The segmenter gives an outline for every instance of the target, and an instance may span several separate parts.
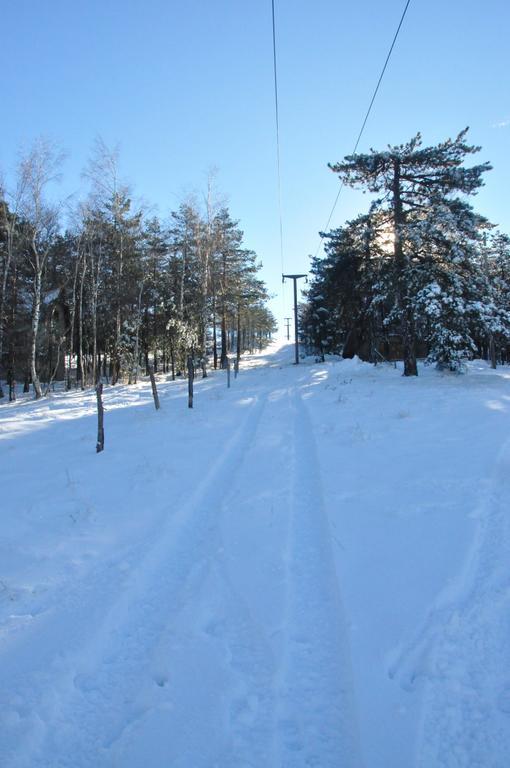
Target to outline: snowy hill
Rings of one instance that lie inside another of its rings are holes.
[[[507,767],[510,763],[510,597],[508,500],[510,496],[510,368],[491,370],[483,363],[472,363],[466,376],[453,376],[422,368],[419,379],[404,379],[396,368],[345,361],[291,366],[293,348],[277,343],[266,354],[244,358],[240,375],[227,390],[224,371],[197,382],[194,410],[186,408],[186,382],[158,381],[162,410],[154,411],[149,383],[105,388],[105,452],[95,454],[95,397],[92,391],[62,394],[37,402],[22,402],[0,406],[0,466],[3,493],[0,580],[0,765],[4,768],[213,768],[305,768]]]

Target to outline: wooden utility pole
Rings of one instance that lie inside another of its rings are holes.
[[[154,402],[154,404],[157,411],[160,407],[160,403],[154,374],[154,368],[152,364],[149,364],[149,374],[151,385]]]
[[[188,383],[188,408],[193,408],[193,390],[194,370],[193,355],[188,355],[187,361]]]
[[[98,428],[96,448],[97,453],[104,451],[104,409],[102,399],[103,384],[99,381],[96,386],[97,407],[98,419]]]
[[[297,291],[297,280],[302,278],[306,278],[306,274],[287,274],[289,275],[282,274],[282,282],[284,283],[286,279],[293,279],[294,311],[294,317],[295,339],[295,364],[299,364],[299,353],[298,330],[298,314]]]
[[[290,340],[290,326],[291,318],[288,317],[284,318],[284,319],[286,327],[286,334],[287,340]]]

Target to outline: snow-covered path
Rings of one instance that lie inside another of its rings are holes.
[[[169,500],[165,511],[119,558],[111,553],[55,589],[54,599],[37,614],[31,611],[29,625],[4,651],[4,685],[16,694],[7,721],[13,733],[4,745],[6,765],[33,766],[144,766],[243,766],[360,765],[349,653],[321,493],[312,435],[291,370],[282,374],[274,361],[277,378],[252,371],[237,380],[242,406],[223,431],[221,449],[212,452],[206,443],[194,456],[193,466],[183,476],[177,504]],[[161,458],[152,475],[150,465],[145,480],[145,506],[152,508],[151,491]]]
[[[508,681],[498,679],[509,662],[505,547],[509,540],[505,510],[509,413],[508,372],[474,368],[464,380],[429,373],[416,381],[404,381],[395,370],[349,362],[291,366],[292,348],[277,344],[266,354],[246,359],[239,377],[228,390],[223,371],[197,383],[195,409],[186,409],[185,382],[159,382],[163,410],[153,411],[148,384],[106,389],[106,451],[94,454],[94,399],[92,393],[59,395],[41,403],[22,403],[0,409],[1,466],[9,505],[0,550],[0,766],[7,768],[248,768],[471,766],[503,767],[508,756]]]

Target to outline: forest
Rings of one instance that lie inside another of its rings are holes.
[[[275,320],[266,305],[268,292],[258,274],[262,264],[255,253],[244,245],[242,229],[215,191],[212,177],[202,198],[190,195],[164,220],[152,214],[148,206],[134,204],[130,188],[120,179],[119,152],[97,139],[84,174],[90,191],[84,201],[55,200],[54,188],[61,175],[63,155],[50,141],[40,137],[20,156],[13,184],[0,183],[0,396],[15,400],[18,386],[28,393],[32,385],[36,400],[48,393],[56,381],[68,388],[94,386],[98,381],[135,383],[139,374],[162,371],[175,377],[184,371],[188,356],[206,377],[208,365],[225,367],[228,354],[234,352],[238,364],[242,351],[263,348],[275,329]]]
[[[341,353],[346,358],[357,356],[366,361],[404,360],[404,375],[416,375],[418,357],[443,369],[462,372],[466,360],[478,357],[489,359],[493,367],[510,359],[510,238],[472,207],[469,200],[484,183],[484,175],[492,169],[488,162],[468,167],[463,163],[482,148],[467,143],[467,128],[455,138],[424,148],[420,133],[404,144],[345,157],[343,161],[329,166],[343,184],[370,193],[370,209],[336,229],[322,234],[325,256],[312,259],[312,279],[305,302],[301,307],[301,333],[309,351],[324,357],[325,353]]]

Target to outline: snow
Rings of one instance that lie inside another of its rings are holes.
[[[60,294],[60,289],[55,289],[46,293],[44,297],[43,298],[43,303],[48,305],[49,304],[50,304],[58,298]]]
[[[510,596],[508,499],[510,495],[510,370],[470,362],[466,376],[454,376],[423,367],[418,378],[406,379],[390,365],[373,366],[354,360],[292,365],[293,347],[278,341],[264,354],[247,356],[228,390],[224,371],[196,381],[194,410],[187,409],[187,382],[158,379],[162,410],[154,411],[149,383],[105,388],[105,452],[95,454],[95,393],[60,393],[38,402],[22,401],[0,406],[0,469],[2,484],[2,537],[0,543],[0,761],[1,768],[214,768],[309,768],[507,767],[510,763]]]

